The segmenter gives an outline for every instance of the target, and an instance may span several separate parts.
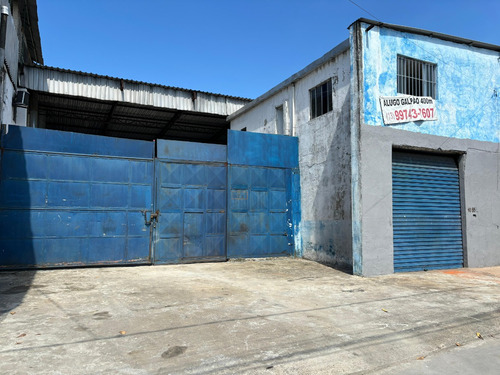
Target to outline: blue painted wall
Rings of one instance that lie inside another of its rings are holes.
[[[366,32],[367,24],[362,24],[363,28],[364,116],[365,125],[384,126],[379,101],[379,96],[397,96],[397,54],[437,64],[437,121],[423,121],[389,125],[394,128],[427,134],[484,141],[499,142],[500,132],[500,66],[499,53],[492,50],[482,49],[429,37],[376,27]]]

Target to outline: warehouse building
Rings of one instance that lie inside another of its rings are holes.
[[[350,37],[316,61],[255,100],[43,66],[35,0],[3,0],[6,44],[2,79],[0,197],[0,268],[34,268],[121,264],[156,264],[223,260],[244,257],[297,256],[318,261],[360,275],[368,276],[403,271],[500,265],[500,173],[499,136],[500,46],[364,19],[357,20],[349,27]]]
[[[493,266],[500,264],[500,158],[499,149],[500,127],[500,47],[457,37],[360,18],[349,27],[350,37],[327,54],[230,116],[231,129],[297,136],[299,140],[299,162],[302,211],[298,232],[301,256],[368,276],[403,271],[444,268]]]

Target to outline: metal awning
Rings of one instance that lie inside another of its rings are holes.
[[[124,138],[147,140],[162,139],[184,140],[211,143],[226,143],[226,131],[229,127],[226,116],[211,114],[178,110],[172,110],[154,107],[134,105],[127,103],[119,102],[101,101],[78,97],[71,97],[37,92],[32,94],[38,105],[38,121],[40,127],[51,129]]]

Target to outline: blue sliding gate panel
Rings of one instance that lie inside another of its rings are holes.
[[[156,163],[157,193],[155,208],[159,210],[154,255],[154,263],[169,263],[220,260],[226,260],[226,191],[227,179],[226,156],[226,146],[175,141],[158,140],[158,153]]]
[[[393,225],[394,247],[394,272],[452,268],[463,267],[463,252],[461,206],[459,176],[457,165],[453,157],[412,153],[394,152],[392,165],[393,169]]]
[[[0,176],[0,268],[31,268],[111,264],[150,263],[150,227],[145,224],[144,211],[152,211],[153,153],[154,143],[13,126],[9,126],[7,135],[2,132],[2,152]]]
[[[299,181],[296,177],[298,170],[298,140],[293,137],[243,132],[229,131],[228,136],[228,157],[229,171],[228,246],[227,253],[229,258],[248,257],[288,256],[294,254],[294,230],[296,218],[294,214],[298,206],[299,197],[295,194],[299,190],[293,185]]]

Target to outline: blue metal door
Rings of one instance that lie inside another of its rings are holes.
[[[0,268],[24,268],[143,263],[150,263],[150,228],[145,223],[145,211],[152,211],[153,143],[39,129],[10,126],[6,135],[2,128],[0,183]]]
[[[463,254],[461,208],[459,177],[456,161],[451,157],[412,153],[394,152],[392,165],[393,171],[393,226],[394,248],[394,272],[434,269],[456,268],[463,267]]]
[[[294,254],[294,237],[300,216],[299,207],[298,172],[298,139],[293,137],[242,132],[229,131],[228,138],[229,187],[228,242],[228,258],[251,257],[287,256]]]
[[[159,213],[157,225],[157,232],[154,250],[154,262],[159,264],[164,263],[189,262],[226,259],[226,187],[227,183],[226,172],[226,146],[175,141],[158,140],[157,148],[156,173],[157,184],[156,207]]]

